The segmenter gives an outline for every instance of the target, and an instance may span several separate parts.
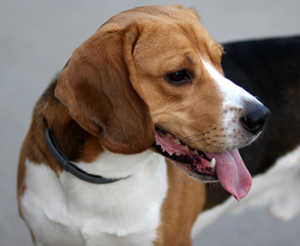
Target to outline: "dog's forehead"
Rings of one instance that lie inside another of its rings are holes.
[[[215,51],[213,47],[218,44],[209,36],[207,32],[199,22],[195,23],[170,21],[166,22],[161,22],[157,21],[140,29],[141,31],[135,46],[133,54],[136,64],[142,66],[139,68],[146,69],[150,64],[152,68],[156,65],[158,67],[164,63],[176,60],[176,65],[181,65],[178,63],[184,63],[184,60],[189,60],[193,63],[198,63],[200,56],[206,57],[210,57],[214,55]],[[175,65],[173,69],[177,69]]]

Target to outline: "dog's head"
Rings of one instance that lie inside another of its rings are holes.
[[[238,149],[252,142],[261,132],[269,111],[255,98],[223,76],[221,65],[222,47],[214,41],[200,23],[196,14],[193,10],[175,6],[162,7],[152,6],[126,11],[112,18],[102,26],[94,35],[75,50],[69,62],[60,74],[56,90],[56,95],[62,103],[66,105],[71,115],[85,130],[98,137],[102,146],[113,152],[130,154],[140,152],[154,146],[157,151],[171,159],[191,175],[204,181],[213,181],[219,179],[225,189],[239,199],[247,193],[251,184],[251,178],[238,153]]]

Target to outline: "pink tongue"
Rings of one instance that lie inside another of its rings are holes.
[[[238,149],[233,149],[233,150],[220,153],[216,153],[210,156],[216,159],[216,170],[218,178],[222,186],[226,190],[235,197],[238,201],[248,194],[251,186],[252,180],[251,176],[244,163],[239,153]]]
[[[218,178],[222,186],[226,190],[231,194],[238,200],[242,199],[243,197],[247,195],[251,187],[252,179],[239,153],[238,149],[234,149],[232,150],[220,153],[205,153],[210,159],[215,158],[216,160],[216,170]],[[172,137],[167,135],[162,136],[159,134],[155,133],[156,142],[160,145],[162,149],[172,155],[191,155],[190,151],[185,149],[180,145],[175,143]],[[208,163],[205,159],[201,160]]]

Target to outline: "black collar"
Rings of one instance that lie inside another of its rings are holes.
[[[88,173],[83,170],[79,168],[68,160],[68,159],[61,150],[58,145],[52,131],[48,126],[47,120],[44,117],[43,120],[46,126],[45,135],[47,145],[50,151],[54,156],[58,162],[63,168],[66,171],[70,173],[76,177],[82,180],[90,183],[99,184],[107,184],[119,181],[127,178],[116,178],[118,179],[111,178],[107,178],[100,176]]]

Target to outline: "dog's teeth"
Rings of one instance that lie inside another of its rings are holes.
[[[216,164],[216,160],[214,157],[210,162],[209,164],[211,168],[215,168]]]
[[[188,146],[185,145],[183,148],[186,150],[189,150]]]
[[[175,143],[180,144],[180,143],[179,139],[176,138],[174,139]]]

